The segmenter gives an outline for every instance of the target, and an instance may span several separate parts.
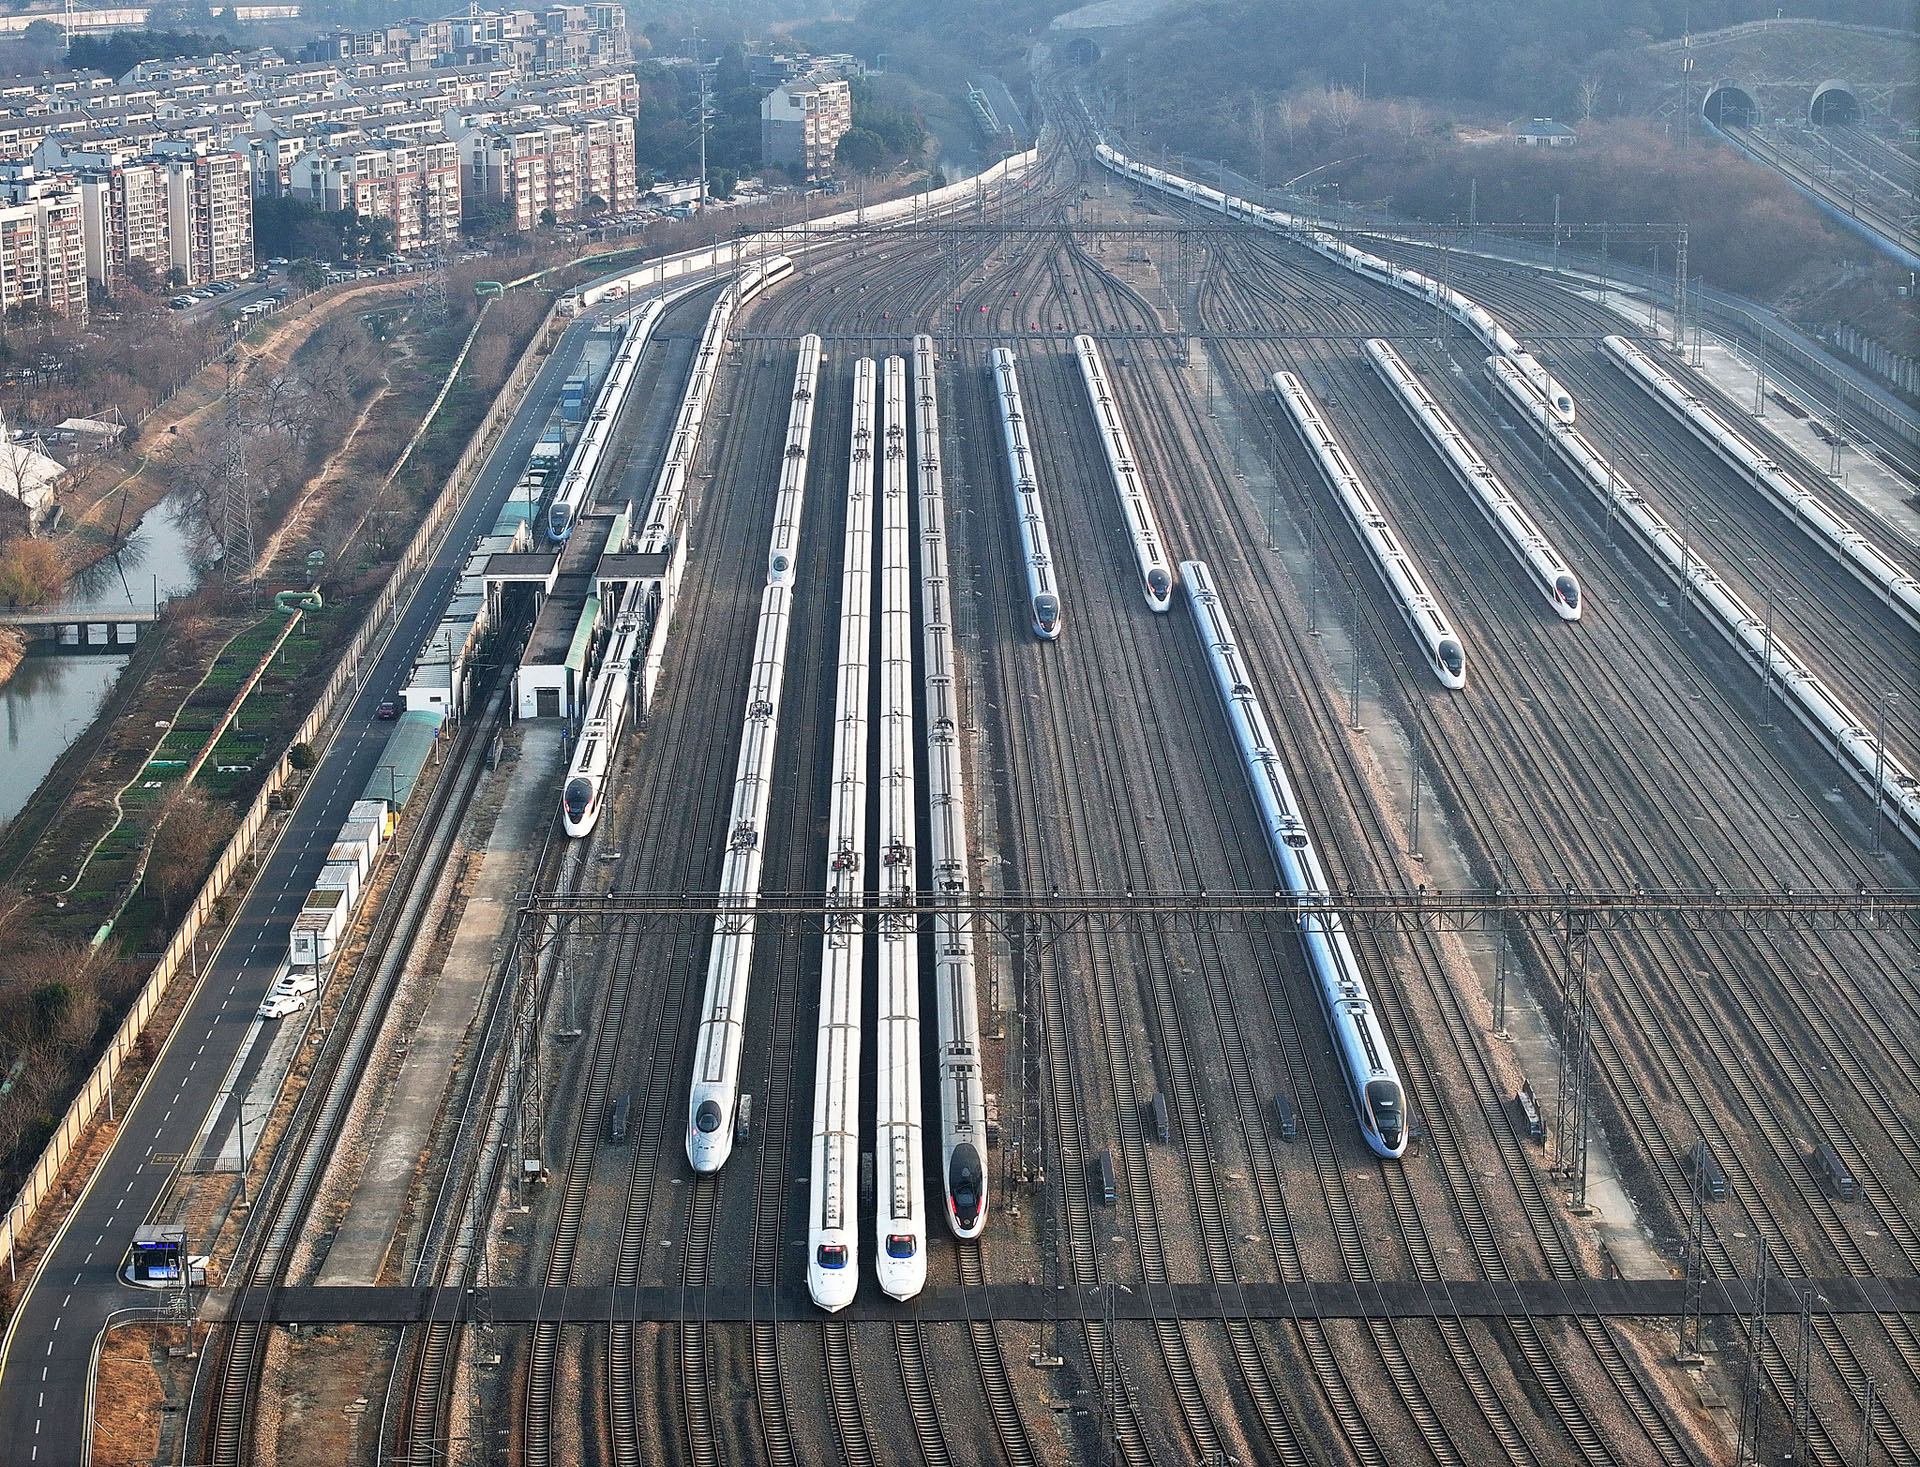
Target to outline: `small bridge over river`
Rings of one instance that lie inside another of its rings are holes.
[[[104,611],[78,611],[55,608],[27,610],[0,610],[0,626],[17,628],[27,638],[30,655],[124,654],[132,649],[146,629],[157,620],[157,612],[151,608]]]

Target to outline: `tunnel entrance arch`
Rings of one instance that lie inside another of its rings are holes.
[[[1864,110],[1856,93],[1845,84],[1835,81],[1822,84],[1813,94],[1809,108],[1809,120],[1814,125],[1856,125],[1864,121]]]
[[[1715,85],[1708,93],[1703,103],[1703,117],[1715,126],[1725,128],[1749,128],[1759,120],[1759,108],[1752,94],[1744,88],[1731,82],[1722,82]]]

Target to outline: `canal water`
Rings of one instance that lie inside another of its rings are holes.
[[[129,659],[122,655],[87,654],[59,656],[28,655],[0,691],[0,765],[7,773],[0,781],[0,828],[21,811],[59,757],[96,717]],[[192,589],[198,579],[188,536],[171,502],[164,502],[142,517],[120,553],[88,568],[70,586],[59,607],[81,614],[144,611]]]

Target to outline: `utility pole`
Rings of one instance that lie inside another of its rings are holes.
[[[1769,1254],[1767,1240],[1763,1237],[1758,1240],[1756,1276],[1752,1295],[1753,1305],[1749,1333],[1749,1351],[1743,1378],[1742,1402],[1735,1465],[1741,1467],[1759,1462],[1760,1417],[1766,1394],[1766,1379],[1760,1363],[1767,1341],[1766,1295]]]
[[[704,208],[707,198],[707,139],[710,119],[709,100],[709,77],[707,67],[700,54],[697,24],[692,31],[692,45],[699,83],[698,122],[699,146],[699,205]]]
[[[1563,1019],[1556,1104],[1557,1166],[1568,1186],[1570,1209],[1579,1215],[1587,1211],[1586,1196],[1590,1101],[1588,1083],[1591,1011],[1587,970],[1591,944],[1592,910],[1571,907],[1566,911],[1563,947]]]
[[[1674,1358],[1676,1363],[1686,1365],[1701,1363],[1704,1325],[1705,1242],[1707,1226],[1705,1209],[1707,1185],[1706,1174],[1710,1151],[1702,1134],[1697,1139],[1692,1158],[1688,1234],[1684,1255],[1685,1275],[1678,1344]]]

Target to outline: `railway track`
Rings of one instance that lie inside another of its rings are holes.
[[[1843,1343],[1836,1347],[1835,1365],[1843,1377],[1856,1377],[1855,1367],[1857,1363],[1852,1357],[1851,1351],[1845,1348]],[[1776,1384],[1780,1383],[1778,1379],[1780,1372],[1777,1366],[1770,1366],[1771,1371],[1776,1377]],[[1826,1334],[1826,1323],[1819,1326]],[[1595,777],[1590,774],[1585,777],[1589,779]],[[1899,1352],[1903,1355],[1907,1352],[1903,1349]],[[1898,1451],[1897,1445],[1892,1450]],[[1796,1154],[1795,1161],[1799,1160]]]
[[[275,1154],[228,1278],[261,1307],[228,1323],[206,1412],[205,1449],[209,1461],[224,1467],[247,1459],[253,1406],[269,1327],[265,1322],[275,1292],[285,1283],[293,1255],[374,1044],[406,954],[425,914],[428,893],[458,834],[468,802],[485,768],[483,731],[493,722],[493,708],[462,728],[453,753],[404,847],[394,855],[399,867],[356,968],[347,981],[346,996]]]

